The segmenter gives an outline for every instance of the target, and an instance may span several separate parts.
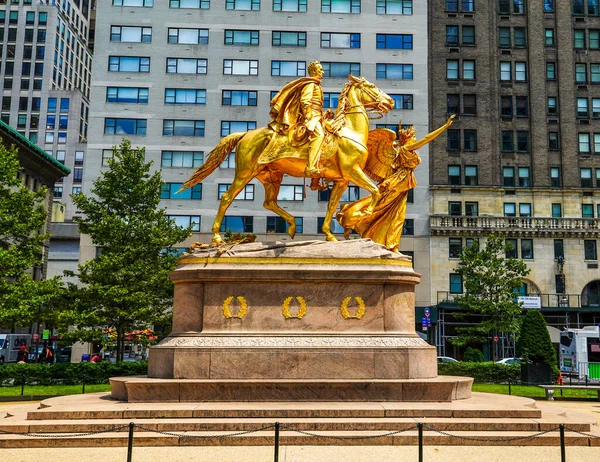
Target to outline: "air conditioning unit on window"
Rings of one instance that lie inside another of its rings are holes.
[[[588,90],[588,85],[586,84],[584,85],[577,85],[577,89],[580,90]]]

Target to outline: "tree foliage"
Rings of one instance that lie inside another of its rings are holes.
[[[472,246],[463,248],[456,270],[462,277],[465,290],[465,294],[456,298],[461,309],[456,318],[463,319],[471,315],[483,315],[478,325],[473,327],[457,328],[458,335],[453,342],[458,345],[466,345],[472,343],[485,343],[491,335],[498,336],[502,333],[515,336],[519,331],[522,308],[516,297],[515,292],[522,286],[522,280],[529,272],[524,261],[504,257],[512,248],[502,236],[489,236],[485,242],[485,246],[481,247],[477,238]]]
[[[530,361],[535,364],[548,364],[556,368],[557,361],[556,353],[551,341],[546,322],[539,310],[528,310],[523,319],[519,337],[516,346],[516,353],[518,357],[522,358],[526,361]]]
[[[162,181],[160,169],[151,174],[151,163],[145,163],[143,149],[132,149],[130,142],[125,139],[119,148],[114,147],[114,157],[109,162],[109,168],[95,181],[90,195],[79,194],[72,196],[81,217],[76,219],[81,233],[90,236],[94,245],[98,247],[97,257],[78,266],[79,287],[71,286],[70,296],[65,303],[69,307],[60,314],[62,323],[77,327],[70,329],[70,337],[84,340],[100,340],[103,329],[112,328],[117,331],[117,357],[122,360],[125,332],[147,328],[153,324],[162,322],[169,314],[172,303],[173,286],[169,278],[169,272],[175,268],[178,258],[173,249],[174,245],[185,240],[191,233],[191,228],[178,227],[159,206]]]
[[[466,362],[484,362],[484,357],[483,352],[479,349],[468,347],[465,352],[462,359]]]
[[[50,235],[43,233],[47,218],[47,190],[44,186],[35,191],[28,189],[17,176],[22,169],[18,159],[18,150],[12,146],[9,150],[0,143],[0,326],[13,329],[18,326],[27,326],[38,319],[40,308],[48,302],[60,289],[60,280],[56,278],[38,281],[32,280],[32,268],[42,266],[43,243]]]

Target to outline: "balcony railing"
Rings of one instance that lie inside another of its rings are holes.
[[[588,294],[581,295],[577,294],[528,294],[528,296],[535,297],[540,297],[541,308],[596,308],[600,307],[600,296]],[[445,291],[437,291],[437,304],[458,305],[456,298],[462,295]]]
[[[526,233],[546,233],[550,234],[569,233],[574,233],[586,235],[600,235],[600,219],[588,218],[548,218],[530,217],[466,216],[432,215],[430,219],[431,234],[447,234],[459,232],[475,233],[480,232],[503,232],[507,234]]]

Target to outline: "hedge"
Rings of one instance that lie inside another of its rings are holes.
[[[24,383],[42,385],[56,385],[60,384],[67,385],[80,384],[84,382],[88,384],[96,384],[107,383],[110,377],[120,376],[147,375],[147,361],[111,363],[107,361],[96,363],[87,362],[74,364],[70,363],[57,363],[52,365],[28,363],[6,364],[0,366],[0,386],[10,386]]]
[[[438,364],[438,375],[462,376],[473,377],[476,383],[505,383],[509,381],[512,383],[519,383],[521,376],[521,372],[520,365],[505,365],[492,362],[474,363],[476,362],[458,362],[454,363],[448,363]]]

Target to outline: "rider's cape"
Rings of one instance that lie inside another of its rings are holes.
[[[271,106],[270,115],[272,120],[268,125],[271,129],[278,133],[285,133],[295,124],[303,121],[297,119],[302,116],[301,99],[302,90],[306,85],[311,83],[320,84],[320,80],[310,77],[302,77],[291,82],[286,85],[275,95],[271,101]]]

